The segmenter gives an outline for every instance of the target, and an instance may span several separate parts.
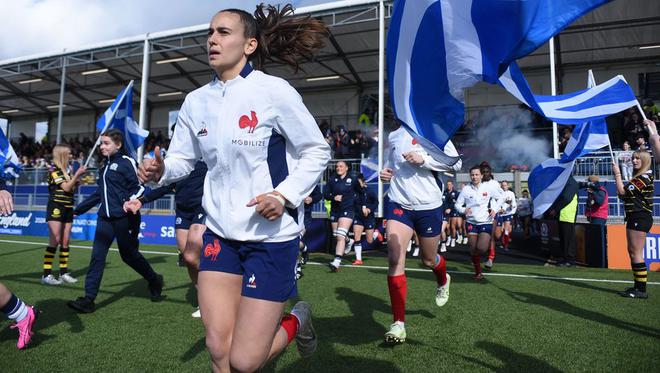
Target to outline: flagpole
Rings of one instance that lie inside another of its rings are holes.
[[[380,0],[379,7],[379,65],[378,72],[379,76],[378,107],[378,161],[377,174],[383,169],[383,154],[384,146],[383,142],[384,120],[384,93],[385,47],[384,42],[385,44],[385,9],[384,2]],[[378,206],[377,217],[383,217],[383,202],[384,198],[383,193],[383,183],[378,175]]]
[[[100,132],[98,137],[92,149],[91,150],[85,163],[84,162],[84,167],[87,167],[97,147],[100,143],[100,139],[103,133],[105,132],[112,121],[112,120],[108,121],[107,119],[106,122],[103,128]],[[132,89],[132,86],[134,81],[132,79],[124,90],[124,91],[122,96],[119,99],[119,101],[123,100],[129,89],[129,88]],[[114,119],[114,114],[113,117]]]
[[[551,89],[551,95],[554,96],[556,95],[556,80],[555,63],[555,59],[554,38],[550,38],[549,43],[550,67]],[[555,159],[559,159],[559,149],[558,138],[559,140],[558,126],[556,122],[553,122],[552,126],[553,132],[553,156]]]
[[[589,80],[588,88],[592,88],[592,87],[596,86],[595,78],[591,69],[589,69],[588,72],[588,82]],[[608,133],[608,137],[607,135],[608,143],[608,147],[611,157],[613,163],[615,162],[615,158],[613,152],[612,146],[611,145],[611,141],[609,135],[609,130]]]

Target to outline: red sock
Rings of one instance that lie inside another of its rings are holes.
[[[491,240],[490,246],[488,259],[493,260],[494,260],[495,256],[495,244],[493,240]]]
[[[294,315],[290,314],[285,314],[282,318],[280,325],[286,331],[287,335],[287,344],[291,343],[291,342],[295,337],[297,333],[299,325],[298,319]]]
[[[395,276],[388,276],[388,287],[390,296],[393,318],[394,322],[398,321],[405,322],[405,306],[407,291],[407,279],[405,274]]]
[[[480,256],[479,254],[475,254],[471,257],[475,272],[477,275],[481,273],[482,273],[482,271],[480,261]]]
[[[443,256],[439,255],[437,255],[436,260],[436,265],[433,269],[433,271],[435,275],[437,280],[438,286],[442,286],[446,284],[447,280],[446,265],[446,261]]]
[[[504,248],[508,248],[509,243],[510,241],[510,237],[508,233],[509,232],[505,232],[503,236],[502,237],[502,244]]]

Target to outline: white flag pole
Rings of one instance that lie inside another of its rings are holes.
[[[83,167],[87,167],[96,149],[100,143],[100,139],[102,134],[106,131],[108,127],[114,118],[116,112],[115,111],[109,121],[106,117],[106,121],[105,124],[103,128],[100,132],[98,137],[93,147],[90,152],[88,157]],[[121,97],[120,95],[119,101],[123,100],[129,89],[132,89],[133,84],[134,80],[131,80],[124,91],[123,92]]]
[[[589,69],[588,72],[588,88],[591,88],[596,86],[595,78],[591,69]],[[613,163],[615,162],[615,158],[613,152],[611,144],[611,141],[609,137],[609,131],[608,134],[608,147],[611,157]]]

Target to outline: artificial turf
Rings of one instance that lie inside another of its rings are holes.
[[[266,366],[265,371],[300,372],[370,372],[589,371],[644,372],[659,371],[660,360],[660,273],[650,273],[649,300],[624,299],[615,294],[629,284],[562,279],[567,278],[598,279],[610,281],[631,280],[631,272],[585,268],[564,269],[532,264],[514,264],[496,263],[493,273],[480,283],[472,281],[468,257],[454,256],[448,263],[452,281],[449,304],[439,309],[434,303],[436,281],[430,272],[420,271],[419,260],[408,260],[408,295],[406,327],[408,338],[405,344],[393,346],[383,343],[383,336],[391,322],[385,270],[381,268],[343,268],[333,275],[324,265],[331,257],[314,253],[309,263],[299,284],[300,298],[312,302],[319,345],[316,355],[307,360],[301,360],[294,346],[290,346],[278,359]],[[145,256],[157,271],[166,276],[165,299],[159,303],[150,303],[145,281],[122,262],[117,252],[110,252],[95,313],[80,315],[69,309],[65,303],[83,294],[84,276],[91,251],[74,245],[91,246],[91,242],[73,242],[70,262],[72,273],[81,280],[77,284],[52,287],[40,284],[43,246],[27,242],[45,243],[44,238],[0,236],[0,281],[28,303],[36,304],[41,311],[30,348],[22,351],[16,350],[16,331],[9,329],[10,321],[0,321],[0,372],[110,372],[210,371],[210,364],[204,341],[204,329],[200,320],[191,318],[195,294],[184,268],[177,268],[174,247],[142,245]],[[365,265],[384,268],[388,262],[381,256],[366,256]],[[508,274],[540,277],[513,277]]]

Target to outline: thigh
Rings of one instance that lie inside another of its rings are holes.
[[[413,229],[409,226],[401,222],[394,220],[389,220],[386,226],[389,267],[389,275],[399,275],[404,273],[406,249],[413,235]]]
[[[643,250],[645,245],[647,233],[630,229],[626,229],[626,233],[629,253],[630,257],[637,260],[643,259]]]
[[[241,366],[253,366],[258,369],[267,360],[275,335],[279,328],[284,308],[284,303],[246,297],[241,297],[232,338],[231,349],[231,362],[241,361]]]
[[[503,223],[503,229],[507,232],[511,232],[512,225],[511,220],[508,220]]]
[[[176,239],[177,248],[179,252],[183,252],[185,250],[187,239],[188,241],[189,230],[187,229],[175,229]]]
[[[114,230],[112,224],[108,221],[104,219],[100,218],[97,220],[97,224],[93,243],[92,254],[92,260],[104,260],[107,255],[109,248],[113,241],[115,237]]]
[[[70,223],[64,223],[64,226],[62,230],[62,236],[61,241],[62,247],[68,247],[70,239],[73,223],[69,222]]]
[[[198,301],[202,317],[206,332],[207,343],[210,352],[213,357],[223,356],[228,359],[237,313],[241,297],[240,295],[242,280],[242,275],[211,271],[199,272],[198,283]]]
[[[51,240],[54,239],[58,241],[61,240],[63,223],[59,221],[55,220],[49,220],[48,223],[49,233]],[[52,241],[51,244],[53,243]]]
[[[490,242],[492,237],[490,234],[486,233],[479,233],[478,235],[478,239],[477,248],[481,253],[488,251],[490,246]]]
[[[139,243],[138,236],[140,229],[140,215],[129,214],[126,217],[118,219],[112,221],[112,226],[116,236],[118,248],[122,255],[133,252],[137,252],[139,248]]]
[[[346,218],[342,217],[338,219],[338,227],[341,228],[346,229],[346,230],[350,229],[353,219],[351,218]]]

